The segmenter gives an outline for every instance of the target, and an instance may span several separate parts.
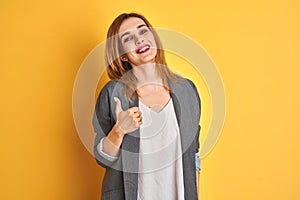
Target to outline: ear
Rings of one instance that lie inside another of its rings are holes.
[[[129,60],[124,56],[122,56],[121,59],[123,62],[127,62]]]

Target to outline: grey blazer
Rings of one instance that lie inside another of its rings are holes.
[[[119,97],[123,110],[139,105],[139,100],[136,96],[132,104],[124,98],[123,91],[123,83],[111,80],[104,86],[99,95],[96,104],[93,120],[93,124],[96,135],[94,146],[94,153],[97,163],[106,169],[105,175],[103,180],[102,189],[102,200],[136,200],[138,189],[138,174],[139,158],[138,154],[139,150],[139,129],[125,135],[122,142],[120,154],[117,160],[112,162],[98,153],[97,147],[101,139],[107,135],[116,122],[115,109],[115,102],[113,97]],[[191,80],[179,77],[179,83],[169,83],[171,91],[171,96],[179,127],[183,154],[182,157],[183,165],[184,187],[185,200],[197,200],[196,174],[195,157],[195,153],[198,152],[199,145],[198,138],[199,140],[200,127],[199,123],[200,119],[201,104],[199,95],[195,86]]]

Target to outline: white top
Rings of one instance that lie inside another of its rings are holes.
[[[138,200],[159,200],[163,199],[168,200],[184,200],[184,189],[183,172],[181,150],[181,144],[179,130],[172,99],[172,97],[165,107],[159,112],[155,112],[139,101],[139,107],[143,116],[143,123],[140,127],[140,147],[138,185]]]

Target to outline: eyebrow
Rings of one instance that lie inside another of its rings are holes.
[[[121,40],[123,36],[124,37],[126,35],[130,34],[130,31],[126,31],[128,32],[123,33],[120,38]],[[138,26],[137,27],[138,30],[140,28],[146,26],[146,24],[142,24]]]

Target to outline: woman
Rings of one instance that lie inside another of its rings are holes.
[[[147,199],[193,200],[197,198],[199,163],[198,151],[199,145],[198,141],[200,129],[199,123],[200,117],[200,99],[196,88],[193,82],[171,72],[167,66],[162,45],[156,32],[146,18],[137,13],[123,14],[118,16],[111,25],[107,34],[106,51],[107,72],[111,80],[102,89],[97,99],[93,124],[96,134],[94,153],[98,163],[106,169],[102,187],[102,199],[126,200]]]

